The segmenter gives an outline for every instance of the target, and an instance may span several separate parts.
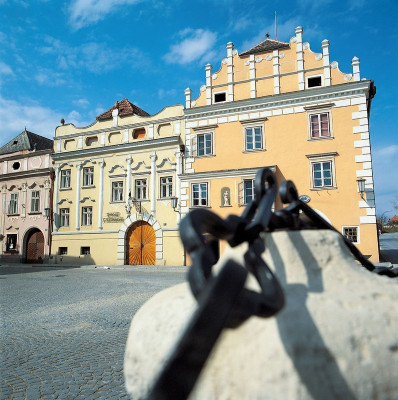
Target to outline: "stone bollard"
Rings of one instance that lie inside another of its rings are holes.
[[[252,317],[236,329],[224,329],[189,397],[190,400],[218,400],[295,399],[344,400],[365,399],[392,400],[398,397],[398,289],[396,280],[370,273],[355,261],[338,233],[324,230],[303,230],[299,231],[285,231],[263,234],[266,247],[263,257],[282,285],[286,298],[286,306],[274,317],[266,319]],[[162,291],[149,300],[136,314],[130,327],[125,356],[124,369],[127,390],[133,400],[144,399],[197,306],[188,285],[184,283]],[[229,257],[241,264],[247,247],[245,243],[236,248],[229,248],[213,270],[214,274]],[[256,280],[249,275],[245,287],[258,288]]]

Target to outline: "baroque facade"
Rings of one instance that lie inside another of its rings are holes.
[[[154,264],[181,265],[184,261],[184,255],[177,228],[180,217],[180,211],[172,206],[172,199],[179,196],[179,180],[183,170],[183,136],[184,128],[183,109],[181,105],[167,107],[153,117],[124,98],[98,117],[92,125],[80,129],[71,124],[56,127],[54,142],[54,162],[55,176],[53,213],[54,211],[53,256],[57,264]]]
[[[22,262],[39,263],[48,262],[51,244],[51,222],[48,216],[51,205],[52,187],[52,162],[51,155],[54,141],[25,130],[0,149],[0,184],[1,188],[0,251],[0,258],[2,263],[15,262]]]
[[[344,73],[339,70],[337,61],[330,62],[329,41],[322,41],[322,53],[312,53],[309,43],[303,42],[303,29],[299,26],[288,43],[267,39],[243,53],[238,53],[231,42],[227,44],[227,55],[217,72],[209,64],[205,66],[206,80],[197,98],[193,99],[191,90],[186,88],[185,134],[188,153],[185,173],[181,178],[181,198],[183,215],[197,207],[209,207],[224,218],[229,214],[240,214],[243,208],[253,197],[253,180],[258,167],[271,167],[275,173],[279,183],[285,179],[293,180],[301,196],[337,229],[355,243],[360,250],[374,262],[379,259],[375,211],[375,203],[369,131],[369,117],[371,101],[375,93],[373,81],[360,78],[359,58],[352,58],[352,72]],[[277,199],[275,208],[281,208],[283,204]],[[358,179],[365,187],[359,192]]]

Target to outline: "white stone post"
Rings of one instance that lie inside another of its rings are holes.
[[[118,117],[119,111],[118,109],[114,109],[112,112],[113,122],[113,127],[119,126],[118,125]]]
[[[7,205],[6,202],[7,186],[8,185],[4,184],[2,186],[2,197],[1,202],[2,210],[0,222],[0,234],[1,232],[4,236],[4,219],[7,213],[7,208],[6,210]]]
[[[157,160],[156,152],[154,152],[150,155],[151,163],[151,213],[155,218],[156,216],[156,158]]]
[[[26,207],[28,206],[27,201],[27,183],[23,183],[22,186],[22,192],[21,209],[21,217],[24,218],[26,217]]]
[[[280,86],[279,67],[279,53],[278,49],[274,50],[273,51],[273,64],[274,84],[274,94],[280,94]]]
[[[128,197],[131,191],[131,173],[132,157],[130,156],[129,155],[126,159],[127,164],[127,168],[126,187],[126,196],[125,194],[126,206],[129,200]],[[133,195],[132,197],[134,197]]]
[[[354,81],[360,81],[360,62],[359,58],[355,57],[352,60],[353,73],[354,77]]]
[[[250,84],[251,94],[251,98],[255,98],[256,96],[256,80],[255,59],[254,54],[252,54],[251,53],[249,62],[250,68]]]
[[[329,50],[329,41],[325,39],[325,40],[322,41],[323,61],[324,69],[324,82],[325,86],[330,86],[331,84],[331,73],[330,69]]]
[[[177,220],[177,224],[179,224],[181,219],[181,185],[180,176],[182,173],[182,165],[183,157],[180,151],[179,151],[175,153],[175,155],[177,160],[176,181],[176,196],[178,199],[178,207]]]
[[[191,89],[187,88],[186,88],[184,92],[185,93],[186,105],[186,109],[191,108],[191,103],[192,93]]]
[[[76,221],[76,230],[80,230],[80,200],[81,180],[81,164],[78,164],[76,165],[77,169],[77,176],[76,195]]]
[[[104,173],[104,169],[105,163],[103,159],[97,163],[100,167],[100,171],[99,192],[99,201],[98,220],[98,229],[101,230],[103,229],[103,193]]]
[[[303,28],[299,26],[295,29],[297,48],[296,55],[297,53],[297,62],[298,76],[299,90],[303,90],[305,89],[304,68],[304,59],[302,35],[303,33]]]
[[[233,70],[233,44],[234,43],[230,42],[226,44],[227,52],[227,64],[228,68],[227,72],[228,76],[228,101],[234,101],[234,86],[233,81],[234,83]]]
[[[212,96],[211,79],[212,67],[210,64],[206,64],[205,68],[206,74],[206,103],[207,105],[211,105],[212,103]]]
[[[54,189],[53,187],[54,193],[54,230],[58,232],[59,226],[59,222],[58,207],[59,187],[59,176],[60,170],[58,165],[56,168],[55,166],[55,172]]]

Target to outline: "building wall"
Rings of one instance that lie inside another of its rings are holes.
[[[143,220],[153,227],[156,237],[156,264],[179,265],[183,264],[183,249],[176,234],[180,214],[172,209],[170,196],[161,197],[160,178],[172,177],[173,196],[179,196],[180,191],[179,176],[182,172],[183,157],[180,146],[183,142],[184,123],[182,106],[172,106],[151,117],[130,116],[107,121],[98,121],[86,128],[77,128],[71,125],[57,127],[55,139],[55,156],[56,186],[54,198],[55,223],[53,237],[53,254],[57,263],[100,264],[124,264],[129,262],[126,258],[126,235],[134,223]],[[130,202],[131,212],[126,208],[129,196],[136,197],[136,180],[146,180],[146,195],[138,209]],[[112,200],[112,182],[123,182],[123,198],[117,202]],[[83,186],[83,169],[92,166],[94,174],[94,183],[88,187]],[[92,224],[87,226],[82,225],[82,207],[92,207]],[[60,188],[63,170],[70,170],[71,178],[70,188],[65,189]],[[61,211],[64,207],[69,209],[69,226],[61,226]],[[138,129],[145,129],[145,137],[133,138]],[[81,255],[82,247],[90,247],[90,255]],[[67,248],[67,254],[61,254]]]
[[[206,65],[206,85],[202,86],[199,97],[193,101],[190,97],[190,90],[186,90],[186,140],[188,152],[186,174],[182,179],[183,214],[195,206],[192,195],[193,183],[208,182],[208,207],[224,217],[229,213],[240,214],[244,208],[238,191],[242,190],[242,181],[253,176],[258,168],[267,166],[274,167],[279,182],[284,179],[293,180],[300,194],[310,196],[310,206],[319,211],[329,219],[338,231],[343,232],[345,227],[354,227],[357,231],[357,247],[373,261],[379,261],[372,165],[370,149],[368,116],[373,95],[373,81],[360,79],[358,58],[353,58],[353,73],[343,73],[338,70],[338,64],[329,60],[329,41],[322,41],[322,53],[313,53],[308,43],[302,42],[302,28],[297,28],[288,48],[241,57],[233,47],[232,43],[227,44],[227,58],[222,61],[220,70],[214,75],[210,65]],[[325,187],[315,187],[312,177],[313,164],[331,160],[333,168],[333,185]],[[310,115],[328,113],[330,133],[327,137],[315,138],[311,136]],[[245,146],[245,128],[258,126],[262,128],[263,149],[256,151],[246,151]],[[212,133],[213,153],[202,157],[197,154],[199,136]],[[220,207],[222,188],[228,188],[231,194],[231,207]],[[213,94],[223,90],[227,92],[225,102],[215,103]],[[358,189],[357,178],[365,178],[365,192],[362,199]],[[308,77],[320,77],[320,85],[309,88]],[[276,202],[276,209],[282,206],[280,202]]]
[[[26,241],[32,230],[40,230],[44,237],[44,257],[41,262],[48,262],[50,250],[50,221],[46,218],[44,209],[51,206],[52,178],[51,174],[52,168],[52,161],[49,151],[24,151],[4,155],[0,155],[0,176],[1,196],[0,233],[3,238],[0,242],[0,257],[2,263],[13,262],[24,262],[26,258]],[[37,211],[31,209],[31,197],[33,191],[39,192],[39,207]],[[15,212],[10,212],[10,201],[12,194],[17,195],[18,200]],[[12,238],[11,249],[8,242]],[[16,237],[16,247],[13,241]]]

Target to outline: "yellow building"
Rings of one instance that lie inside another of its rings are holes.
[[[182,105],[167,107],[157,114],[152,116],[124,99],[99,116],[92,125],[80,129],[71,124],[64,124],[56,128],[54,142],[54,163],[55,175],[53,212],[54,216],[54,226],[52,248],[52,257],[57,264],[139,264],[182,265],[184,261],[182,247],[177,230],[180,214],[172,208],[171,198],[180,196],[179,177],[182,173],[184,147],[183,143],[184,121]]]
[[[372,81],[360,78],[359,58],[352,58],[352,72],[344,73],[339,70],[338,63],[330,60],[328,40],[322,41],[322,53],[312,53],[309,43],[303,42],[303,29],[299,26],[288,43],[267,39],[240,55],[231,42],[227,44],[227,55],[218,71],[213,71],[211,65],[206,65],[206,82],[200,89],[200,95],[193,101],[191,89],[186,89],[185,130],[186,143],[189,156],[186,160],[186,173],[181,176],[181,201],[183,214],[196,207],[207,207],[224,217],[231,213],[240,214],[253,195],[253,179],[258,168],[268,166],[274,169],[279,183],[285,179],[293,180],[299,192],[309,204],[334,225],[336,229],[351,239],[365,255],[375,262],[379,259],[375,212],[375,203],[369,133],[369,116],[371,101],[376,91]],[[358,179],[364,183],[364,190],[360,192]],[[274,207],[282,208],[279,199]]]

